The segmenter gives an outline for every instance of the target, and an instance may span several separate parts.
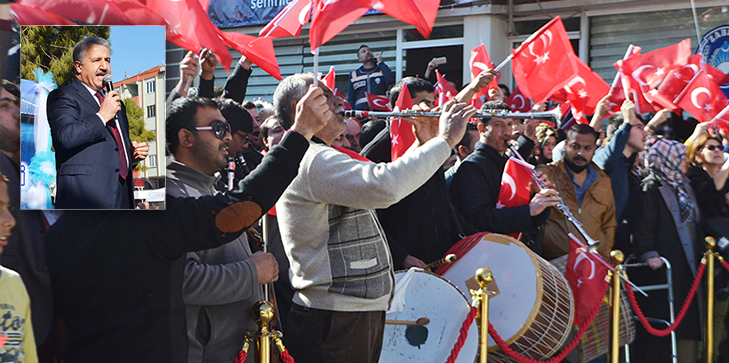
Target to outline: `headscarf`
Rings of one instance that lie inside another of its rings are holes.
[[[687,150],[687,146],[674,140],[660,139],[648,150],[646,157],[646,167],[678,192],[678,198],[682,222],[686,222],[691,215],[694,208],[694,203],[689,196],[685,188],[683,174],[680,169],[680,165]]]

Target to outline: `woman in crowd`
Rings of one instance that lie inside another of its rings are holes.
[[[723,150],[722,137],[705,132],[695,139],[688,151],[687,155],[692,164],[686,175],[690,180],[690,184],[696,195],[696,200],[706,233],[714,236],[718,241],[721,236],[729,237],[729,184],[726,179],[729,174],[729,160]],[[716,284],[715,307],[713,316],[714,344],[714,359],[718,356],[720,342],[725,329],[725,320],[729,306],[727,282],[727,275],[724,270],[717,278]]]
[[[681,297],[687,296],[701,256],[702,237],[697,229],[699,216],[695,196],[691,187],[683,175],[687,170],[686,146],[676,141],[661,138],[646,153],[646,166],[649,173],[634,196],[635,200],[630,212],[629,221],[633,244],[633,251],[652,271],[645,269],[636,269],[630,276],[639,286],[666,282],[664,271],[655,271],[663,266],[662,255],[671,263],[673,270],[673,284],[674,296]],[[695,362],[696,343],[702,339],[702,331],[698,307],[701,294],[697,294],[691,305],[685,318],[676,331],[678,340],[678,362]],[[670,361],[670,337],[659,338],[649,334],[639,326],[633,347],[633,357],[636,362]],[[648,317],[659,318],[669,321],[669,308],[666,294],[663,290],[651,291],[649,298],[637,296],[640,307]]]
[[[536,132],[537,146],[539,150],[538,154],[535,158],[535,166],[552,162],[553,158],[553,150],[557,143],[557,134],[555,130],[546,123],[542,123],[537,127]]]

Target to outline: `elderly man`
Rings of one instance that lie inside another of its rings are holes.
[[[346,128],[342,111],[343,101],[324,85],[319,84],[328,100],[326,106],[331,115],[327,125],[317,133],[300,166],[299,174],[276,205],[284,248],[291,263],[292,281],[295,293],[286,328],[287,345],[297,362],[374,362],[378,360],[382,344],[385,313],[394,292],[394,279],[392,261],[383,232],[372,209],[386,207],[402,199],[423,184],[440,166],[464,133],[466,120],[475,113],[475,108],[451,102],[446,105],[438,126],[425,120],[417,135],[419,143],[395,162],[378,164],[356,160],[329,145]],[[307,90],[313,87],[314,75],[296,74],[283,80],[275,90],[274,103],[278,120],[284,128],[289,128]]]
[[[110,53],[108,40],[97,37],[89,37],[78,42],[73,50],[74,82],[49,94],[47,105],[48,120],[51,128],[52,141],[56,152],[57,188],[55,207],[59,209],[134,209],[132,168],[147,156],[149,148],[145,143],[132,142],[129,137],[129,126],[125,110],[117,91],[104,93],[104,76],[110,72]]]

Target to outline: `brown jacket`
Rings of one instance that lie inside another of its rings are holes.
[[[562,199],[576,219],[580,221],[584,230],[591,238],[600,242],[599,253],[608,258],[614,242],[614,233],[617,225],[615,217],[615,206],[610,179],[594,162],[590,164],[599,177],[588,188],[583,198],[582,206],[578,208],[578,202],[573,183],[568,174],[563,160],[545,165],[541,165],[536,168],[546,174],[559,192]],[[569,249],[569,238],[567,234],[571,232],[585,243],[585,240],[577,230],[555,206],[546,222],[541,228],[542,240],[542,257],[548,260],[567,254]]]

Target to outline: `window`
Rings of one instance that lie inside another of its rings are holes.
[[[149,105],[151,106],[147,106],[147,117],[149,118],[156,117],[156,106],[154,105]]]
[[[145,160],[145,163],[147,167],[153,168],[157,167],[157,158],[156,154],[149,154]]]
[[[155,92],[155,89],[156,85],[155,81],[151,81],[146,83],[146,93],[151,93]]]

